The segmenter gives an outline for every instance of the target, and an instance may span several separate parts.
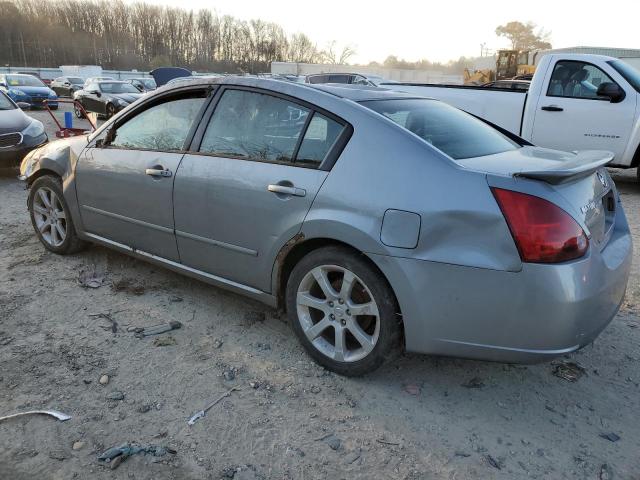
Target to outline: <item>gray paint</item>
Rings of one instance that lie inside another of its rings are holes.
[[[401,308],[408,350],[420,352],[509,361],[535,361],[573,350],[591,341],[615,314],[624,295],[632,251],[629,229],[614,185],[604,170],[617,205],[614,224],[606,234],[593,228],[603,219],[594,213],[582,214],[580,207],[606,193],[593,172],[557,185],[514,175],[521,164],[538,170],[569,161],[567,155],[534,148],[494,157],[455,162],[418,137],[353,101],[369,98],[396,98],[404,95],[385,91],[309,86],[271,80],[229,77],[218,80],[189,79],[161,89],[130,106],[90,137],[89,149],[82,138],[55,142],[29,155],[22,164],[22,174],[31,179],[41,169],[52,169],[64,178],[65,194],[80,236],[274,305],[283,248],[293,237],[298,241],[325,239],[343,242],[364,253],[375,263],[392,286]],[[157,95],[204,83],[252,86],[294,96],[335,114],[353,125],[353,135],[330,172],[325,171],[191,154],[163,154],[92,148],[111,123],[129,115]],[[575,218],[590,236],[590,248],[585,258],[557,265],[523,264],[503,216],[491,192],[490,185],[536,195],[555,203]],[[288,196],[268,191],[268,185],[285,181],[308,192],[304,197]],[[158,160],[175,173],[172,178],[153,178],[140,172]],[[416,221],[395,213],[386,229],[383,220],[389,209],[420,217],[418,239],[415,243]],[[111,214],[98,214],[95,208]]]

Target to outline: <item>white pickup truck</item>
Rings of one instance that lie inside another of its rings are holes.
[[[438,99],[486,120],[515,134],[536,145],[565,151],[586,150],[590,149],[611,151],[616,155],[610,166],[625,168],[640,167],[640,72],[618,59],[604,56],[581,54],[546,54],[540,61],[528,91],[499,89],[482,87],[408,84],[388,84],[386,88]],[[640,181],[640,168],[637,175]]]

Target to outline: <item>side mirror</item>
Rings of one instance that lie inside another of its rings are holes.
[[[64,86],[68,86],[67,87],[71,85],[70,82],[66,82],[65,81]]]
[[[611,103],[619,103],[625,98],[625,94],[624,90],[615,83],[611,82],[605,82],[600,84],[597,90],[597,95],[601,97],[605,97],[609,98]]]
[[[114,127],[113,126],[108,129],[108,130],[103,141],[101,146],[106,146],[113,142],[114,139],[115,141],[116,135],[116,131]]]
[[[143,87],[140,85],[133,85],[141,92],[143,91]]]
[[[29,103],[23,102],[17,102],[17,106],[22,110],[30,110],[31,106]]]

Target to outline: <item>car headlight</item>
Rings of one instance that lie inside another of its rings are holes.
[[[43,123],[39,121],[34,119],[22,132],[23,136],[34,137],[38,137],[44,134],[45,132]]]

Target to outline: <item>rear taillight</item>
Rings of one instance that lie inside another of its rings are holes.
[[[558,263],[582,257],[586,253],[588,246],[588,240],[585,233],[578,223],[566,212],[551,202],[538,197],[518,192],[497,188],[491,189],[506,220],[520,254],[522,261],[534,263]]]

